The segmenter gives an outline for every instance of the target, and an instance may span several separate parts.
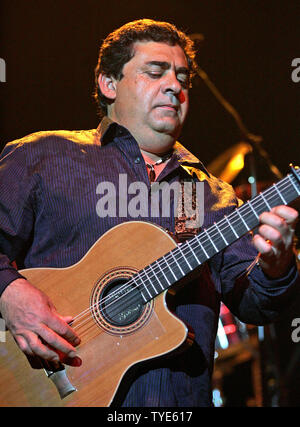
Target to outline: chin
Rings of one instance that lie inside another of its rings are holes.
[[[175,122],[162,121],[161,122],[157,122],[153,128],[156,131],[161,133],[165,133],[166,135],[175,136],[177,137],[180,133],[181,129],[181,126],[178,125],[178,122],[174,123]]]

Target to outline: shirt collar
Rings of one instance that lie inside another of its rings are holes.
[[[206,169],[201,161],[189,151],[181,144],[177,140],[174,145],[174,151],[173,155],[176,155],[177,160],[180,165],[191,174],[192,174],[194,170],[200,170],[205,173],[209,178],[210,174]],[[97,128],[97,137],[99,145],[104,145],[113,139],[117,134],[118,131],[120,135],[125,132],[128,133],[127,129],[115,122],[111,120],[108,116],[104,116]]]
[[[111,120],[108,116],[104,116],[99,124],[97,128],[97,134],[99,139],[100,145],[104,145],[111,141],[117,135],[117,131],[122,129],[126,132],[126,129],[117,123]]]

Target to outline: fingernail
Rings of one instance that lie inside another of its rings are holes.
[[[76,346],[80,344],[81,341],[80,338],[76,338],[74,341],[74,345],[76,345]]]
[[[77,356],[76,352],[72,351],[68,354],[68,357],[73,358],[77,357]]]
[[[82,361],[79,357],[75,357],[72,362],[72,366],[77,367],[81,366],[82,365]]]

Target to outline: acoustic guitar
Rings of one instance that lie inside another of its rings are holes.
[[[277,205],[290,203],[300,195],[300,169],[291,167],[291,173],[281,180],[208,228],[201,231],[196,237],[178,246],[162,228],[150,223],[137,221],[126,222],[113,228],[102,236],[79,262],[67,268],[34,268],[21,271],[22,275],[48,295],[60,313],[73,316],[72,327],[82,339],[77,351],[82,363],[81,367],[71,367],[60,363],[54,364],[41,361],[42,369],[32,369],[10,334],[6,331],[6,341],[0,343],[0,406],[109,406],[129,368],[148,360],[171,353],[190,341],[189,331],[185,324],[169,311],[166,302],[166,294],[173,284],[180,282],[217,253],[221,251],[259,224],[259,215]]]

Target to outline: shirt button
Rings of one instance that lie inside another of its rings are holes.
[[[134,161],[136,163],[134,164],[139,164],[141,161],[140,157],[136,157]]]

